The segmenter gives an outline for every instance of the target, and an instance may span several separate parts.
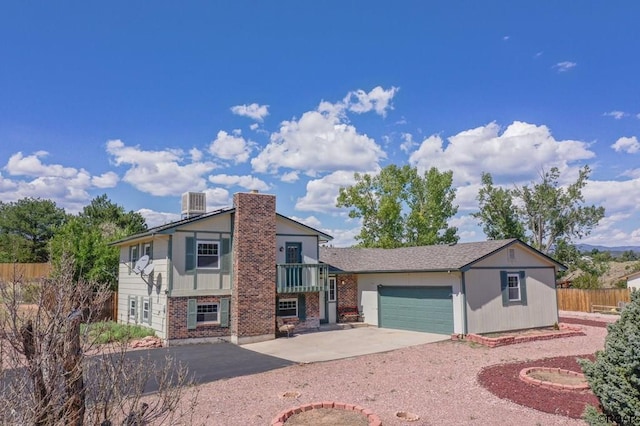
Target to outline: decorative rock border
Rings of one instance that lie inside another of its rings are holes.
[[[548,340],[558,338],[577,336],[584,336],[585,334],[580,327],[573,327],[562,323],[558,326],[564,332],[545,333],[530,335],[507,335],[494,338],[476,334],[468,334],[464,336],[457,335],[455,334],[451,336],[451,340],[460,340],[461,338],[466,340],[484,345],[492,348],[502,346],[540,340]]]
[[[321,408],[326,408],[348,410],[359,412],[368,418],[369,426],[382,426],[382,423],[378,415],[377,415],[370,410],[360,406],[351,404],[329,401],[322,402],[316,402],[303,405],[285,410],[279,413],[271,422],[271,426],[284,426],[287,419],[295,414],[297,414],[311,410]]]
[[[529,373],[533,371],[543,371],[556,373],[569,376],[584,378],[584,374],[569,370],[559,368],[539,367],[534,367],[525,368],[521,370],[519,374],[519,378],[526,383],[548,389],[558,390],[579,391],[586,390],[590,388],[589,384],[579,385],[572,385],[540,380],[529,376]]]

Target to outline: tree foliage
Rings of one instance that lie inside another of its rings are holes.
[[[510,189],[499,190],[495,188],[490,175],[483,175],[483,188],[479,191],[480,211],[473,216],[479,219],[484,228],[502,237],[523,237],[517,232],[520,228],[511,226],[513,216],[505,210],[511,205],[517,215],[517,219],[525,233],[525,239],[543,253],[550,253],[562,244],[572,245],[573,241],[588,235],[604,216],[605,211],[604,207],[590,206],[584,205],[584,198],[582,194],[590,173],[589,167],[585,166],[580,170],[577,180],[565,187],[560,184],[560,170],[555,167],[542,174],[539,182]]]
[[[631,301],[622,312],[618,321],[609,325],[604,350],[596,353],[595,361],[579,360],[582,368],[593,392],[599,399],[604,415],[599,418],[600,422],[605,418],[619,425],[636,425],[640,419],[640,292],[636,291],[631,294]],[[590,414],[593,418],[593,409]]]
[[[58,269],[65,253],[69,253],[75,258],[74,269],[74,280],[82,279],[102,284],[106,283],[114,289],[117,282],[119,255],[119,248],[109,246],[109,241],[135,233],[144,232],[147,228],[143,217],[138,213],[130,211],[126,212],[124,208],[113,203],[104,194],[93,199],[89,205],[84,207],[83,211],[77,216],[72,216],[58,231],[51,241],[51,256],[54,266]]]
[[[479,203],[480,211],[472,214],[472,217],[478,219],[487,238],[494,240],[512,238],[525,239],[525,231],[523,223],[519,220],[518,213],[513,200],[512,191],[499,187],[494,187],[492,176],[488,173],[483,173],[481,178],[483,186],[479,191],[477,198]]]
[[[385,248],[450,243],[458,242],[457,228],[448,226],[448,220],[457,213],[457,206],[453,205],[456,190],[452,188],[452,171],[441,172],[435,167],[420,175],[416,169],[406,165],[402,167],[390,165],[381,170],[377,175],[355,173],[356,183],[349,187],[341,187],[336,206],[350,208],[349,217],[362,219],[362,228],[356,238],[360,247],[378,247]]]
[[[57,228],[61,226],[66,220],[66,215],[63,209],[57,207],[54,201],[32,198],[24,198],[15,202],[5,203],[0,202],[0,261],[5,262],[32,263],[47,262],[49,258],[48,243],[53,236]]]

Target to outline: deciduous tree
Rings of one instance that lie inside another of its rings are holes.
[[[479,191],[477,198],[479,203],[480,211],[472,214],[472,217],[478,219],[487,238],[495,240],[501,239],[514,238],[525,239],[525,230],[523,224],[519,219],[517,210],[514,204],[512,190],[494,186],[491,174],[487,173],[483,173],[481,178],[483,186]]]

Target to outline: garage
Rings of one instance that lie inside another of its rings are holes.
[[[379,302],[379,327],[397,329],[444,334],[452,334],[454,329],[452,291],[452,287],[408,287],[382,286],[378,288]]]

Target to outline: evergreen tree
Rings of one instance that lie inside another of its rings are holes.
[[[640,291],[634,291],[631,295],[631,303],[622,311],[620,319],[616,323],[609,325],[604,350],[597,352],[595,361],[579,360],[593,392],[599,398],[603,411],[604,416],[597,416],[593,407],[586,411],[585,419],[591,424],[603,424],[603,417],[620,425],[636,425],[640,423]]]

